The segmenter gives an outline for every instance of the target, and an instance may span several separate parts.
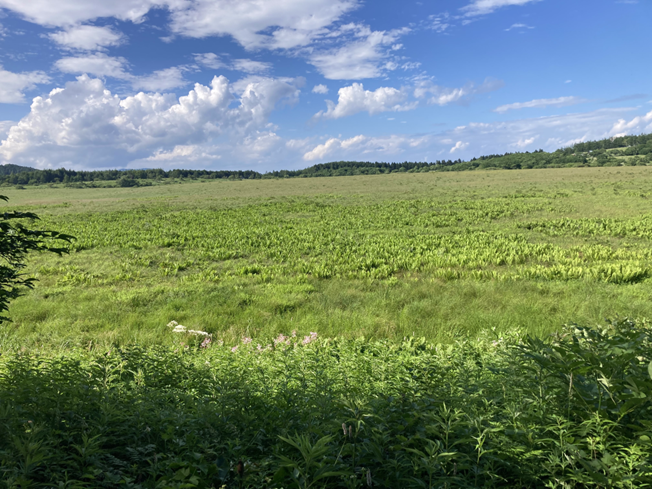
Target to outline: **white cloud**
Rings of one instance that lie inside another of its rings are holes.
[[[0,103],[21,103],[25,101],[24,92],[33,89],[39,84],[48,83],[50,80],[46,74],[40,71],[18,73],[14,73],[6,70],[0,65]]]
[[[81,50],[94,51],[113,46],[117,46],[121,44],[125,41],[125,36],[109,27],[101,27],[89,25],[79,25],[49,34],[49,38],[64,48]]]
[[[630,134],[642,133],[652,122],[652,112],[636,117],[626,118],[622,116],[635,109],[603,109],[591,112],[489,123],[471,123],[440,133],[405,135],[391,135],[377,138],[361,135],[348,139],[340,136],[310,147],[304,151],[304,161],[353,160],[378,161],[412,161],[423,160],[424,155],[453,155],[464,159],[483,155],[503,153],[507,151],[523,150],[537,141],[542,141],[540,147],[550,151],[578,142],[609,137],[624,131]],[[652,131],[652,126],[647,131]]]
[[[458,151],[466,149],[469,145],[471,143],[461,141],[457,141],[457,143],[451,148],[449,152],[452,154]]]
[[[401,111],[410,110],[416,107],[415,103],[402,104],[407,98],[407,94],[405,91],[396,89],[391,87],[380,87],[374,91],[364,90],[363,84],[355,83],[350,86],[341,88],[338,92],[339,95],[337,104],[329,100],[326,101],[327,107],[327,111],[321,111],[315,115],[315,118],[332,119],[336,119],[356,114],[360,112],[367,112],[371,115],[389,111]]]
[[[172,9],[172,20],[171,27],[174,32],[183,36],[201,38],[211,36],[231,36],[247,49],[269,48],[274,49],[289,49],[308,45],[316,38],[324,34],[327,27],[358,6],[358,0],[277,0],[273,1],[257,0],[196,0],[192,2],[184,2]]]
[[[629,121],[620,118],[613,126],[609,134],[611,136],[623,136],[629,134],[633,134],[648,133],[652,132],[652,111],[642,116],[638,116]]]
[[[164,91],[188,85],[189,82],[184,78],[182,69],[178,67],[169,68],[157,71],[149,75],[140,77],[134,77],[132,81],[132,86],[136,89],[142,89],[148,91]]]
[[[437,15],[433,15],[429,17],[429,22],[426,24],[427,28],[431,29],[439,33],[443,33],[447,31],[451,26],[450,21],[450,17],[448,13]]]
[[[399,66],[388,58],[391,47],[400,37],[410,31],[406,29],[388,31],[372,31],[367,27],[351,24],[340,30],[341,35],[348,33],[355,37],[338,47],[327,50],[316,51],[309,56],[309,62],[316,67],[325,78],[335,80],[352,80],[374,78],[382,75],[386,71],[395,69]]]
[[[330,26],[344,15],[358,7],[360,0],[277,0],[273,1],[257,0],[147,0],[117,0],[105,1],[73,0],[0,0],[0,8],[11,10],[26,20],[48,27],[70,27],[101,18],[112,17],[123,21],[141,22],[152,8],[167,8],[170,12],[170,28],[174,34],[194,38],[203,38],[211,36],[230,36],[247,49],[290,49],[308,45],[314,40],[326,34]]]
[[[328,94],[329,90],[327,86],[322,84],[318,84],[313,87],[312,92],[318,94],[324,94],[322,95]]]
[[[183,72],[188,70],[184,67],[172,67],[154,72],[148,75],[138,76],[132,74],[127,71],[128,67],[127,61],[121,57],[111,57],[102,53],[98,53],[64,58],[60,59],[55,63],[55,67],[64,73],[73,74],[85,74],[100,77],[111,77],[131,82],[132,86],[137,90],[156,91],[164,91],[185,86],[189,83],[183,76]]]
[[[372,155],[381,158],[402,153],[406,150],[420,147],[428,143],[431,137],[427,136],[407,136],[395,135],[376,137],[370,137],[362,135],[358,135],[348,139],[330,138],[325,143],[318,145],[303,155],[303,159],[307,161],[322,160],[326,158],[333,158],[339,155],[355,153],[361,159],[368,158]]]
[[[13,121],[0,121],[0,140],[4,139],[8,133],[11,127],[17,123]]]
[[[473,122],[445,133],[456,140],[462,140],[471,142],[478,155],[486,154],[503,153],[509,147],[524,147],[532,140],[541,139],[547,143],[541,145],[542,149],[553,150],[576,142],[601,139],[613,135],[625,125],[629,125],[628,130],[634,132],[644,124],[643,117],[635,118],[629,123],[619,125],[614,123],[619,117],[634,109],[602,109],[585,113],[578,113],[491,123],[477,123]]]
[[[536,2],[541,0],[474,0],[472,3],[466,6],[461,9],[467,17],[482,15],[491,13],[500,8],[508,6],[522,6],[527,4]]]
[[[570,106],[587,102],[587,100],[573,96],[566,97],[562,97],[549,99],[536,99],[528,102],[507,104],[498,107],[493,111],[500,113],[504,113],[510,110],[519,110],[525,108],[535,108],[558,107],[563,107]]]
[[[262,73],[269,71],[272,67],[271,63],[257,61],[249,59],[235,59],[232,64],[232,69],[243,72],[251,74]]]
[[[185,3],[181,0],[122,0],[100,1],[78,0],[0,0],[0,7],[13,11],[28,21],[45,26],[66,27],[105,17],[114,17],[121,20],[136,22],[140,22],[150,9],[154,7],[174,6],[180,7]]]
[[[250,83],[239,97],[235,98],[226,77],[215,77],[210,86],[198,84],[185,96],[178,98],[170,94],[151,94],[141,93],[123,98],[111,93],[101,80],[82,75],[78,79],[50,92],[48,96],[35,98],[29,114],[11,128],[8,135],[0,146],[0,160],[42,168],[64,165],[75,167],[123,167],[130,161],[158,155],[159,160],[168,152],[174,155],[175,147],[205,144],[221,137],[228,137],[231,153],[240,145],[250,146],[240,151],[251,153],[265,145],[260,142],[274,140],[268,124],[269,116],[279,101],[297,98],[298,88],[288,81],[269,79]]]
[[[500,80],[496,80],[487,78],[481,85],[477,86],[473,83],[469,83],[463,87],[457,88],[449,88],[436,85],[429,80],[424,80],[417,82],[414,92],[414,96],[420,100],[430,95],[427,101],[428,104],[441,106],[458,102],[467,102],[473,95],[491,92],[499,89],[504,86],[504,82]]]
[[[103,77],[108,76],[120,79],[129,79],[133,77],[126,71],[128,64],[125,58],[119,57],[112,57],[100,53],[61,58],[55,63],[55,67],[64,73],[73,74],[87,74],[99,77]]]
[[[525,30],[523,29],[534,29],[534,27],[526,24],[520,23],[516,23],[511,26],[508,28],[504,30],[508,32],[515,29]]]
[[[537,135],[527,139],[520,139],[516,142],[511,145],[512,146],[517,148],[522,149],[534,143],[534,141],[538,139],[538,135]]]
[[[194,54],[194,58],[197,63],[203,66],[213,69],[219,69],[221,68],[235,71],[239,71],[250,74],[256,74],[268,72],[272,67],[271,63],[264,62],[248,59],[238,59],[231,61],[225,62],[217,55],[213,53],[203,53],[199,54]]]
[[[208,68],[215,69],[226,68],[227,66],[221,59],[219,56],[213,53],[200,53],[198,54],[194,54],[194,58],[197,63]]]
[[[220,159],[220,155],[211,154],[210,149],[214,149],[213,148],[196,145],[176,145],[173,149],[168,151],[162,150],[158,150],[151,156],[145,158],[146,161],[155,162],[163,162],[167,163],[172,162],[194,162],[200,160],[215,160]]]

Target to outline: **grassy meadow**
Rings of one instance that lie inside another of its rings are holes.
[[[10,199],[8,207],[35,212],[42,218],[41,226],[77,236],[70,256],[31,256],[28,271],[39,279],[36,288],[11,304],[11,322],[0,325],[0,348],[7,349],[37,346],[54,349],[85,345],[170,344],[173,340],[166,325],[171,319],[234,344],[243,336],[269,338],[291,330],[333,336],[399,339],[411,335],[445,343],[463,335],[476,335],[482,330],[521,331],[539,336],[558,330],[563,323],[595,324],[614,316],[652,317],[652,249],[648,246],[652,230],[652,171],[646,167],[624,167],[440,173],[424,173],[283,180],[213,181],[135,188],[95,188],[37,187],[2,190]]]
[[[457,488],[640,488],[652,486],[652,326],[643,318],[652,316],[652,237],[651,170],[644,167],[441,173],[420,173],[283,180],[187,182],[138,188],[71,188],[60,186],[2,190],[10,197],[10,207],[39,213],[42,226],[77,236],[69,256],[31,256],[28,270],[40,279],[35,288],[10,305],[11,322],[0,324],[0,489],[54,488],[210,489]],[[171,320],[212,335],[173,332]]]

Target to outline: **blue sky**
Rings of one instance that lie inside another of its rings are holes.
[[[357,0],[114,0],[105,3],[86,0],[0,0],[0,162],[43,168],[97,169],[126,168],[294,169],[334,160],[391,161],[425,161],[465,159],[485,154],[554,149],[580,141],[652,131],[651,0],[465,0],[417,1]]]

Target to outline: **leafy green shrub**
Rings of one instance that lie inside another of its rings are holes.
[[[233,488],[442,487],[608,487],[641,488],[652,484],[652,377],[651,356],[652,330],[647,323],[619,320],[597,330],[573,326],[547,341],[514,337],[464,341],[442,348],[411,337],[399,345],[381,341],[332,339],[281,335],[265,347],[248,338],[234,348],[186,339],[176,349],[136,347],[105,352],[77,350],[63,354],[5,352],[0,359],[0,488],[31,487]]]

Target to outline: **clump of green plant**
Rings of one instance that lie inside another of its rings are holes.
[[[73,350],[63,354],[7,352],[0,359],[0,487],[261,488],[465,488],[472,487],[575,488],[598,487],[640,488],[652,485],[652,329],[647,322],[622,319],[593,330],[573,325],[547,340],[512,335],[504,337],[490,335],[445,346],[432,345],[412,337],[399,344],[384,341],[323,339],[315,335],[288,334],[264,341],[244,337],[238,345],[226,345],[180,331],[175,348],[130,348],[107,351]]]

